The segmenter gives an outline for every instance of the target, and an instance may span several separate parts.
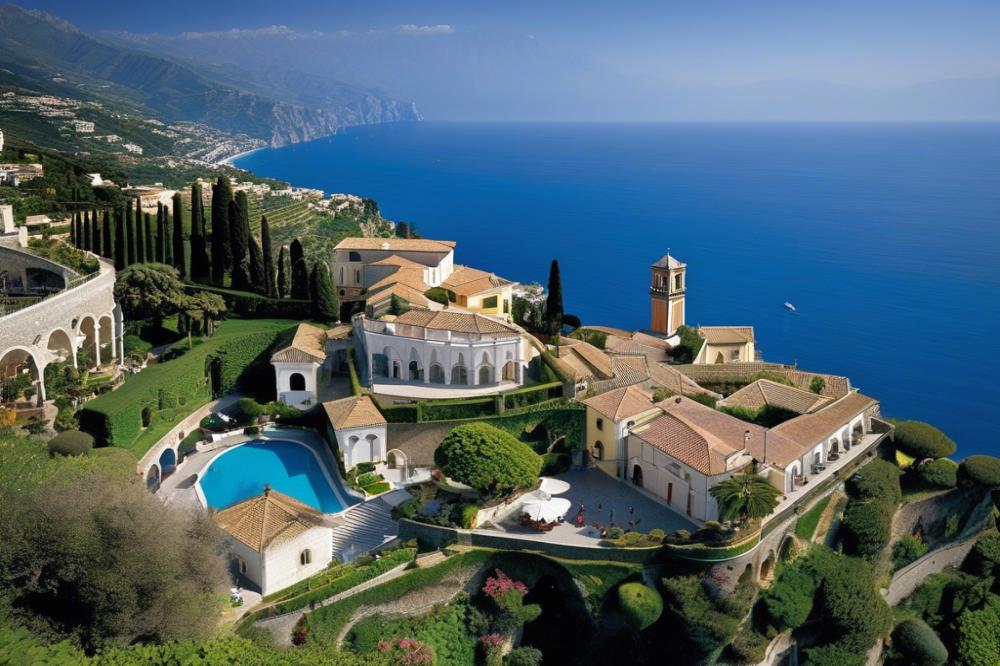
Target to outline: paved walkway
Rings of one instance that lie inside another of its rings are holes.
[[[516,524],[519,517],[516,511],[495,530],[476,530],[482,532],[495,534],[500,531],[523,538],[544,542],[554,542],[588,546],[597,546],[600,540],[598,531],[592,524],[596,522],[608,528],[612,524],[626,529],[630,520],[636,521],[634,529],[645,532],[658,528],[668,532],[674,532],[679,529],[696,530],[696,525],[671,509],[658,499],[628,483],[622,482],[597,469],[573,470],[555,477],[570,484],[570,490],[558,496],[570,501],[571,507],[563,523],[545,534]],[[582,504],[587,525],[582,528],[576,527],[572,522]]]

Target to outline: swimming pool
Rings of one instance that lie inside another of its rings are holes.
[[[268,439],[251,441],[237,446],[217,456],[203,472],[198,482],[209,507],[219,510],[263,492],[264,485],[268,484],[274,489],[326,513],[336,513],[349,506],[335,486],[336,482],[309,446],[296,441]]]

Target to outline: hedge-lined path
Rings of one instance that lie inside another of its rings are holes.
[[[302,616],[311,611],[340,601],[363,591],[399,577],[404,574],[409,563],[404,563],[370,580],[364,582],[348,590],[332,596],[317,603],[312,608],[308,607],[281,615],[257,621],[253,625],[269,632],[277,645],[284,647],[292,647],[291,637],[296,624]]]

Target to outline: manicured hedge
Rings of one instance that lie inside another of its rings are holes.
[[[907,618],[897,625],[892,634],[893,648],[904,656],[909,664],[916,666],[941,666],[947,662],[949,655],[948,650],[931,627],[920,618]]]
[[[495,401],[493,397],[478,398],[457,400],[434,400],[421,402],[421,421],[436,421],[470,419],[480,418],[494,415],[496,411]]]
[[[1000,486],[1000,458],[987,455],[972,455],[963,460],[959,468],[960,477],[977,485],[989,488],[994,488]]]
[[[534,386],[526,387],[505,393],[503,395],[505,409],[514,409],[521,408],[561,397],[563,394],[563,384],[560,382],[551,382]]]
[[[67,456],[77,456],[85,454],[94,446],[94,438],[89,434],[76,430],[69,430],[58,434],[47,443],[48,450],[52,453]]]
[[[484,423],[469,423],[458,426],[449,432],[436,450],[434,456],[435,462],[448,477],[477,489],[483,493],[501,494],[532,486],[537,481],[542,465],[542,458],[529,447],[505,431]]]
[[[954,454],[957,444],[940,430],[929,424],[918,421],[901,421],[896,423],[894,440],[897,447],[909,455],[917,459],[932,458],[941,458]]]
[[[623,583],[618,589],[618,599],[620,607],[629,625],[640,631],[650,626],[658,620],[663,610],[663,600],[658,591],[638,582]]]
[[[219,393],[226,393],[241,385],[252,391],[268,391],[273,398],[274,378],[269,363],[270,352],[288,339],[298,322],[285,320],[229,320],[221,323],[214,336],[187,350],[184,342],[178,343],[183,353],[174,359],[154,364],[130,378],[118,389],[87,403],[78,413],[81,429],[93,435],[98,445],[112,445],[127,448],[139,458],[178,422],[195,409],[212,398],[209,374],[213,363],[218,363]],[[147,429],[142,428],[142,410],[147,407],[155,411]]]
[[[895,505],[875,500],[860,501],[852,499],[845,510],[843,521],[845,532],[845,548],[849,553],[876,560],[891,539],[891,526]]]
[[[881,459],[875,459],[864,466],[848,479],[846,485],[848,492],[852,497],[863,500],[876,499],[895,505],[901,501],[901,490],[899,480],[900,472],[896,466],[889,462]]]
[[[187,287],[189,291],[205,291],[219,295],[225,300],[228,311],[245,318],[274,318],[307,319],[311,318],[311,301],[302,299],[273,299],[259,294],[199,284],[188,283]]]

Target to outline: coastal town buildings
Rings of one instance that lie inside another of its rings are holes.
[[[213,514],[213,520],[226,533],[232,559],[238,573],[256,585],[262,595],[272,594],[323,571],[332,560],[332,531],[321,512],[287,495],[266,487],[263,493],[235,504]]]

